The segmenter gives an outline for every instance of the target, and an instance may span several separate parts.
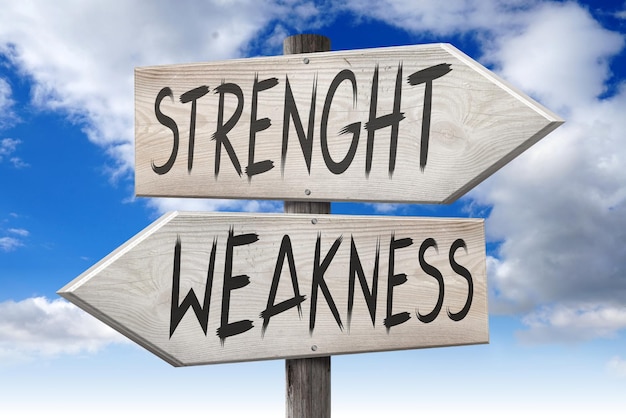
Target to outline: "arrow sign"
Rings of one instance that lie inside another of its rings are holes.
[[[483,343],[488,342],[488,330],[484,227],[483,220],[463,219],[313,215],[254,215],[176,212],[165,215],[59,291],[61,295],[173,365],[178,366],[267,359],[321,356],[336,354]]]
[[[561,124],[561,119],[449,44],[426,45],[279,56],[197,64],[137,68],[135,72],[136,194],[144,196],[159,196],[334,201],[361,201],[435,203],[451,203]]]

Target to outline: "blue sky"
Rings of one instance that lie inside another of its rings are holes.
[[[134,198],[133,172],[133,67],[282,54],[282,39],[291,34],[313,32],[330,36],[334,50],[448,41],[564,118],[566,123],[451,206],[333,204],[333,213],[433,216],[486,217],[491,343],[486,345],[332,357],[333,416],[414,416],[422,412],[483,411],[488,416],[532,412],[541,417],[552,411],[602,411],[611,417],[626,409],[626,219],[626,52],[626,4],[622,1],[457,0],[297,1],[28,1],[0,0],[0,335],[0,412],[35,411],[71,416],[107,414],[113,411],[194,411],[226,416],[284,416],[284,361],[174,368],[59,298],[55,292],[168,210],[283,211],[281,202],[264,202]]]

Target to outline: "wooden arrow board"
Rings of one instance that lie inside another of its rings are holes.
[[[561,124],[560,118],[514,88],[449,44],[425,45],[258,58],[198,64],[145,67],[135,69],[136,193],[142,196],[159,196],[334,201],[355,201],[448,203],[455,200]]]
[[[176,212],[165,215],[59,291],[61,295],[173,365],[178,366],[267,359],[321,356],[334,354],[487,343],[488,331],[484,228],[483,220],[463,219],[313,215],[254,215]]]

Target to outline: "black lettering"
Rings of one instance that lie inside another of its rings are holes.
[[[340,329],[343,330],[343,325],[338,312],[337,308],[324,279],[324,274],[336,253],[342,241],[342,236],[338,237],[333,244],[321,264],[320,265],[321,249],[321,235],[318,235],[315,252],[311,296],[310,319],[309,327],[311,335],[314,329],[316,316],[317,299],[318,287],[321,288],[323,294]]]
[[[196,103],[199,98],[205,96],[209,91],[208,86],[200,86],[184,93],[180,96],[180,100],[183,104],[191,101],[192,103],[190,122],[189,140],[188,151],[188,172],[191,172],[193,164],[194,146],[195,137],[196,119],[197,107]]]
[[[244,99],[242,90],[237,84],[231,83],[224,83],[215,89],[215,93],[219,95],[217,126],[216,131],[212,137],[216,142],[215,163],[215,177],[217,178],[220,169],[221,149],[223,144],[235,169],[239,176],[243,175],[239,161],[230,141],[226,134],[233,129],[241,116],[243,109],[243,103]],[[224,115],[224,99],[226,92],[235,95],[237,99],[237,107],[234,113],[226,123],[223,123]]]
[[[395,256],[395,250],[408,247],[413,243],[412,238],[395,239],[395,235],[392,234],[391,239],[389,253],[388,281],[387,296],[387,315],[384,321],[384,323],[388,333],[392,326],[399,325],[409,320],[410,316],[409,312],[403,312],[395,314],[392,314],[393,308],[393,288],[406,282],[408,277],[404,273],[398,274],[394,274]]]
[[[429,143],[430,123],[431,119],[432,97],[432,81],[445,75],[451,71],[450,65],[445,63],[429,67],[423,70],[418,71],[410,75],[408,79],[409,84],[413,86],[425,83],[425,90],[421,137],[420,150],[420,168],[422,173],[426,167]]]
[[[248,165],[246,168],[246,173],[250,182],[252,176],[266,172],[270,170],[274,167],[273,161],[269,160],[260,161],[255,163],[254,160],[256,133],[271,127],[271,120],[268,118],[257,119],[258,92],[272,88],[278,84],[278,78],[271,78],[260,81],[258,81],[258,73],[255,73],[252,95],[252,102],[250,126],[248,158]]]
[[[231,225],[227,242],[222,300],[221,319],[221,326],[217,329],[217,333],[223,345],[225,338],[240,334],[249,330],[253,327],[252,321],[248,320],[240,320],[229,324],[229,318],[230,299],[231,291],[237,289],[245,287],[250,283],[249,276],[243,275],[232,276],[233,258],[233,251],[235,246],[249,245],[259,240],[258,234],[248,234],[234,235],[234,230]]]
[[[307,298],[299,293],[299,289],[293,252],[290,237],[284,234],[281,244],[273,276],[270,292],[265,310],[261,313],[260,317],[263,318],[262,335],[264,335],[269,323],[270,318],[287,310],[297,306],[299,316],[302,317],[301,303]],[[287,257],[288,264],[294,293],[294,297],[284,301],[276,305],[274,303],[276,296],[279,281],[284,263],[285,257]]]
[[[284,109],[283,126],[282,157],[282,171],[283,175],[288,145],[289,126],[290,120],[293,120],[307,168],[309,175],[311,170],[312,151],[314,130],[315,111],[316,105],[317,77],[314,79],[311,103],[309,114],[307,133],[305,137],[303,126],[298,112],[289,81],[288,77],[286,77],[286,85]]]
[[[397,146],[399,127],[399,123],[405,118],[404,113],[400,111],[401,107],[402,77],[402,63],[399,63],[395,86],[393,112],[389,114],[376,117],[378,91],[379,65],[375,66],[374,74],[372,84],[371,96],[368,122],[365,124],[365,128],[368,132],[366,154],[366,176],[369,176],[371,169],[373,154],[373,148],[375,131],[379,129],[391,126],[389,165],[389,176],[391,177],[394,171],[397,151]]]
[[[355,156],[359,140],[361,123],[359,122],[353,123],[341,129],[339,134],[353,133],[353,137],[350,147],[344,159],[337,163],[332,158],[328,149],[327,126],[330,109],[335,92],[339,85],[345,80],[349,80],[352,84],[353,96],[353,103],[356,107],[357,93],[357,86],[355,76],[353,72],[349,70],[343,70],[336,75],[331,84],[327,93],[321,118],[320,135],[321,148],[323,157],[327,167],[333,174],[341,174],[347,170]]]
[[[168,161],[161,166],[157,166],[154,162],[154,160],[151,162],[152,170],[156,173],[160,175],[166,174],[172,167],[176,159],[179,145],[179,132],[175,121],[171,118],[163,114],[160,109],[160,104],[165,97],[170,97],[173,101],[173,95],[172,91],[169,87],[165,87],[159,92],[155,101],[155,114],[159,122],[170,129],[173,134],[173,144],[171,153]]]
[[[360,259],[354,242],[354,238],[351,236],[351,248],[349,274],[348,312],[348,329],[350,326],[354,302],[355,284],[355,276],[358,275],[359,280],[372,322],[372,325],[375,326],[376,307],[378,283],[378,276],[380,252],[380,242],[378,239],[376,248],[375,261],[372,278],[372,287],[371,292],[368,286]]]
[[[466,279],[468,283],[468,296],[464,306],[457,314],[451,313],[448,308],[448,317],[454,321],[459,321],[465,318],[470,309],[473,297],[473,280],[470,272],[465,267],[460,265],[455,261],[454,256],[457,249],[462,248],[467,252],[467,248],[463,239],[456,239],[450,248],[449,257],[449,261],[453,271]]]
[[[207,334],[210,302],[213,280],[217,242],[218,240],[214,239],[210,257],[204,296],[203,305],[200,305],[193,289],[190,290],[180,305],[178,305],[180,288],[181,260],[181,240],[179,236],[175,245],[172,292],[170,323],[170,339],[190,306],[193,310],[197,319],[200,324],[205,335]]]
[[[430,313],[426,315],[421,315],[416,309],[417,316],[420,321],[424,323],[430,323],[437,317],[442,307],[444,295],[444,281],[441,272],[436,268],[425,261],[424,256],[425,253],[428,248],[433,247],[438,251],[437,244],[433,238],[428,238],[421,244],[419,252],[419,262],[423,271],[438,281],[439,289],[438,299],[436,305]]]

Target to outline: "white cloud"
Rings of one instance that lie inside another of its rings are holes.
[[[614,356],[606,365],[608,372],[616,377],[621,378],[626,378],[626,361],[619,356]]]
[[[17,116],[13,108],[15,102],[12,98],[12,90],[10,85],[5,79],[0,77],[0,130],[11,126],[18,121]],[[0,154],[1,157],[1,151]]]
[[[6,233],[9,235],[4,236],[0,236],[0,251],[9,252],[16,250],[16,249],[25,245],[22,239],[30,235],[30,231],[20,228],[9,228]]]
[[[546,3],[521,16],[524,24],[520,32],[509,32],[500,36],[491,43],[484,59],[495,63],[500,73],[515,86],[541,99],[543,103],[554,110],[565,109],[586,104],[600,96],[605,90],[605,82],[609,74],[609,59],[620,51],[624,45],[624,39],[621,34],[604,29],[586,10],[574,3]]]
[[[439,0],[421,0],[418,7],[413,0],[384,0],[380,1],[358,0],[343,1],[345,8],[359,15],[379,19],[390,25],[395,26],[414,33],[430,33],[440,36],[447,36],[459,33],[477,35],[481,35],[477,31],[488,31],[495,32],[506,29],[510,31],[516,24],[516,12],[526,10],[539,2],[535,0],[494,0],[484,1],[462,0],[450,0],[443,2]]]
[[[20,236],[25,237],[29,235],[29,231],[19,228],[10,228],[8,231],[9,233]]]
[[[373,204],[366,204],[369,206],[373,207],[373,208],[377,213],[381,213],[392,214],[398,211],[398,210],[403,206],[399,204],[387,203],[375,203]]]
[[[516,333],[518,338],[524,343],[531,344],[554,343],[554,342],[567,343],[581,342],[599,338],[615,338],[620,330],[626,328],[626,308],[622,305],[592,305],[588,304],[574,305],[559,304],[551,307],[545,306],[523,317],[522,321],[527,328]]]
[[[0,164],[6,158],[14,167],[19,169],[30,166],[19,157],[13,156],[13,155],[21,141],[15,139],[9,138],[5,138],[0,141]]]
[[[240,200],[218,199],[195,199],[173,198],[150,198],[147,204],[151,208],[159,215],[171,211],[190,211],[211,212],[220,211],[243,212],[282,212],[283,202],[273,201]]]
[[[30,360],[40,357],[50,357],[65,354],[74,354],[82,352],[94,352],[111,343],[122,343],[129,340],[73,305],[60,299],[52,300],[41,297],[35,297],[16,302],[8,300],[0,303],[0,364],[4,364]]]
[[[11,159],[10,157],[10,161],[13,166],[18,169],[26,168],[30,166],[31,165],[25,162],[19,157],[12,157]]]
[[[0,237],[0,250],[5,252],[9,252],[14,250],[24,245],[19,239],[12,237],[6,236],[4,237]]]
[[[21,142],[21,141],[15,139],[9,138],[5,138],[1,140],[0,141],[0,161],[2,161],[3,157],[6,157],[11,155],[15,151],[17,147]]]

